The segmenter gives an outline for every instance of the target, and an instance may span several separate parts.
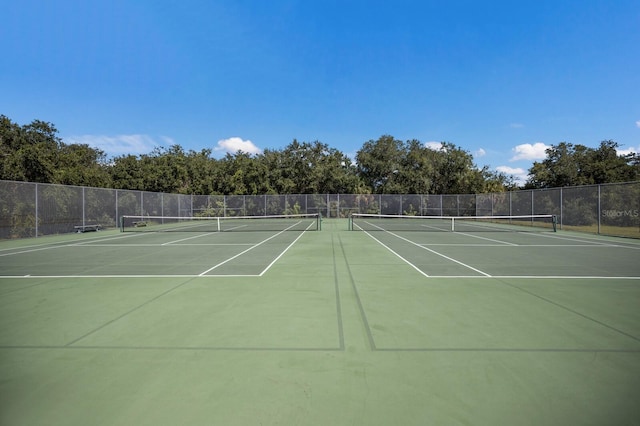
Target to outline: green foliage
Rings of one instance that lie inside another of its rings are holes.
[[[38,120],[24,126],[17,125],[4,115],[0,115],[0,154],[2,158],[0,165],[0,179],[5,180],[25,181],[41,183],[52,183],[101,187],[107,187],[111,185],[109,174],[104,165],[105,155],[102,151],[92,148],[87,145],[65,144],[57,135],[58,131],[53,124]]]
[[[479,169],[475,166],[472,155],[451,143],[442,142],[438,149],[431,148],[417,140],[403,142],[386,135],[375,141],[371,140],[365,143],[356,156],[358,171],[363,182],[370,188],[372,193],[407,194],[405,193],[428,194],[475,193],[491,190],[501,192],[514,184],[505,175],[489,172],[487,168]]]
[[[24,186],[14,182],[8,182],[0,187],[0,223],[4,224],[0,232],[0,238],[16,238],[31,237],[36,236],[32,233],[35,228],[35,185]]]
[[[320,142],[301,142],[294,140],[282,149],[268,149],[259,154],[239,152],[215,160],[210,149],[187,152],[179,145],[156,149],[144,155],[124,155],[108,159],[103,151],[83,144],[65,144],[57,135],[57,129],[50,123],[38,120],[21,127],[0,114],[0,179],[94,187],[149,191],[158,193],[214,195],[307,194],[452,194],[496,193],[517,188],[512,177],[476,166],[470,153],[449,142],[443,142],[435,149],[415,139],[404,142],[387,135],[365,142],[356,155],[356,164],[344,153]],[[597,150],[564,142],[547,150],[547,159],[533,164],[526,187],[539,188],[640,180],[640,158],[639,154],[617,155],[618,143],[604,140]],[[244,211],[269,212],[270,206],[243,206]],[[416,206],[407,211],[414,213]]]
[[[565,142],[549,147],[546,152],[547,158],[541,162],[535,162],[529,171],[531,177],[526,183],[526,188],[545,188],[623,182],[640,179],[640,154],[634,154],[618,155],[617,150],[619,144],[611,140],[601,141],[599,148],[593,149],[579,144],[575,145]]]

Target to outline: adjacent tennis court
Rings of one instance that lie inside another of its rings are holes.
[[[123,230],[91,232],[0,242],[0,424],[12,424],[118,424],[369,424],[638,424],[640,418],[640,241],[553,230],[553,218],[477,220],[468,224],[443,219],[398,221],[380,216],[354,215],[352,219],[322,219],[309,215],[268,221],[252,220],[198,222],[145,217],[129,217]]]

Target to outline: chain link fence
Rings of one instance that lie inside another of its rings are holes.
[[[5,181],[0,181],[0,239],[21,238],[75,232],[87,226],[98,226],[105,229],[116,228],[122,215],[189,217],[194,216],[255,216],[309,213],[320,213],[323,217],[346,218],[352,213],[370,213],[399,215],[466,216],[557,214],[559,228],[593,233],[640,238],[640,182],[533,190],[522,190],[489,194],[432,195],[407,194],[303,194],[281,195],[188,195]]]

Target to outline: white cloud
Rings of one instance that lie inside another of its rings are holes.
[[[74,144],[85,144],[103,151],[108,155],[113,155],[132,154],[134,155],[150,153],[158,145],[149,135],[132,134],[134,135],[118,135],[114,136],[98,135],[89,135],[73,136],[64,138],[65,143]]]
[[[616,152],[619,156],[622,155],[627,155],[633,153],[640,154],[640,146],[636,147],[632,147],[625,149],[617,149]]]
[[[227,139],[219,140],[217,144],[218,146],[213,150],[218,151],[224,151],[230,153],[235,153],[239,151],[245,152],[251,154],[258,154],[263,151],[258,147],[250,140],[246,140],[246,141],[239,137],[232,137]]]
[[[546,149],[550,147],[541,142],[537,142],[533,144],[522,144],[517,146],[512,149],[512,152],[514,152],[514,156],[509,161],[526,160],[538,160],[546,158]]]
[[[475,156],[478,157],[482,157],[486,155],[486,151],[483,149],[481,148],[476,151],[475,152]]]
[[[636,126],[636,127],[640,128],[640,120],[639,120],[635,122]]]
[[[442,142],[433,141],[429,141],[424,144],[425,147],[432,150],[437,151],[445,150],[443,147]]]
[[[508,126],[511,128],[515,129],[524,128],[524,125],[520,123],[512,123]]]
[[[499,166],[495,168],[497,171],[514,177],[516,183],[520,184],[524,184],[528,177],[528,172],[521,168],[515,168],[507,166]]]

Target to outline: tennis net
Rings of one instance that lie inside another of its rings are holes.
[[[356,214],[350,215],[349,230],[378,231],[427,231],[472,232],[486,231],[490,232],[509,231],[516,232],[529,231],[556,231],[556,216],[548,214],[507,216],[420,216],[398,215]]]
[[[221,232],[254,231],[309,231],[321,229],[321,218],[319,214],[296,214],[292,215],[250,216],[224,217],[182,217],[125,215],[121,217],[120,226],[122,232]]]

